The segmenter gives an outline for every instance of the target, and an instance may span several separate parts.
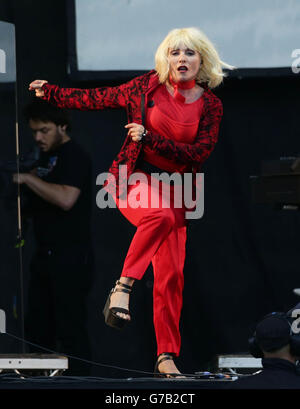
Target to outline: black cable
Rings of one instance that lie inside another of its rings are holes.
[[[95,362],[91,361],[81,358],[73,356],[63,353],[55,351],[49,349],[39,345],[31,342],[12,334],[5,332],[5,334],[11,337],[27,344],[57,355],[62,355],[71,359],[73,359],[81,361],[89,364],[108,368],[121,370],[124,371],[132,372],[149,375],[154,375],[154,373],[140,370],[131,369],[119,367],[117,366],[100,363]],[[187,376],[191,376],[196,377],[196,375],[188,374],[182,374],[180,375]],[[109,379],[111,378],[106,378]]]
[[[33,343],[8,332],[3,333],[9,336],[22,342],[40,349],[53,354],[58,355],[62,355],[68,358],[81,361],[89,364],[123,371],[132,372],[138,373],[146,375],[151,375],[151,379],[156,374],[153,372],[125,368],[113,365],[105,364],[88,360],[52,350],[37,344]],[[184,376],[188,379],[192,379],[196,380],[201,378],[201,375],[180,373],[179,376]],[[234,376],[243,377],[249,376],[252,374],[234,374],[226,372],[219,373],[223,375],[228,375],[231,377],[236,377]],[[89,376],[89,379],[102,380],[115,380],[115,378],[103,377],[98,377],[94,378]],[[68,379],[66,378],[77,380],[83,377],[74,377],[76,378],[64,376],[64,379]],[[25,377],[32,379],[34,378],[25,375]],[[210,380],[208,378],[202,377],[202,379]],[[138,378],[127,378],[130,379],[140,379]],[[211,373],[212,377],[216,374]],[[179,378],[176,380],[185,380]],[[176,379],[176,377],[173,377],[172,380]],[[170,379],[169,377],[164,379]],[[212,380],[216,378],[211,378],[210,378]],[[23,374],[20,375],[24,376]],[[164,377],[160,378],[163,379]]]

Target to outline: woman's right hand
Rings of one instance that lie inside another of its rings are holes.
[[[44,95],[44,91],[42,90],[42,86],[46,83],[48,83],[48,81],[44,80],[34,80],[34,81],[30,83],[29,88],[30,91],[33,91],[34,89],[36,97],[43,97]]]

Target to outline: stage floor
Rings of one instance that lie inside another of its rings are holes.
[[[22,378],[18,375],[14,373],[2,373],[0,376],[0,390],[11,389],[85,389],[120,390],[186,390],[209,389],[228,389],[234,381],[230,380],[216,379],[209,380],[205,379],[171,379],[143,377],[139,378],[132,378],[116,379],[92,377],[68,376],[56,376],[52,377],[46,376],[34,376]]]

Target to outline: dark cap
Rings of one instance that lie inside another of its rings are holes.
[[[283,347],[284,346],[289,344],[291,332],[291,326],[283,314],[273,313],[268,316],[264,318],[261,322],[259,322],[256,328],[256,338],[257,342],[261,349],[268,352],[274,351]]]

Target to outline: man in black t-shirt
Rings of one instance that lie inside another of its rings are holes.
[[[25,116],[32,131],[34,139],[40,150],[40,157],[36,168],[28,173],[14,174],[13,182],[21,184],[28,196],[27,211],[32,218],[37,248],[31,263],[31,274],[28,293],[28,309],[25,319],[25,331],[27,340],[52,350],[85,359],[90,359],[90,350],[87,330],[86,303],[92,280],[93,261],[90,238],[91,198],[91,162],[89,157],[77,143],[69,137],[70,122],[66,112],[40,100],[36,100],[24,109]],[[85,375],[89,373],[88,367],[79,360],[70,359],[68,375]],[[31,349],[31,352],[43,352]]]

